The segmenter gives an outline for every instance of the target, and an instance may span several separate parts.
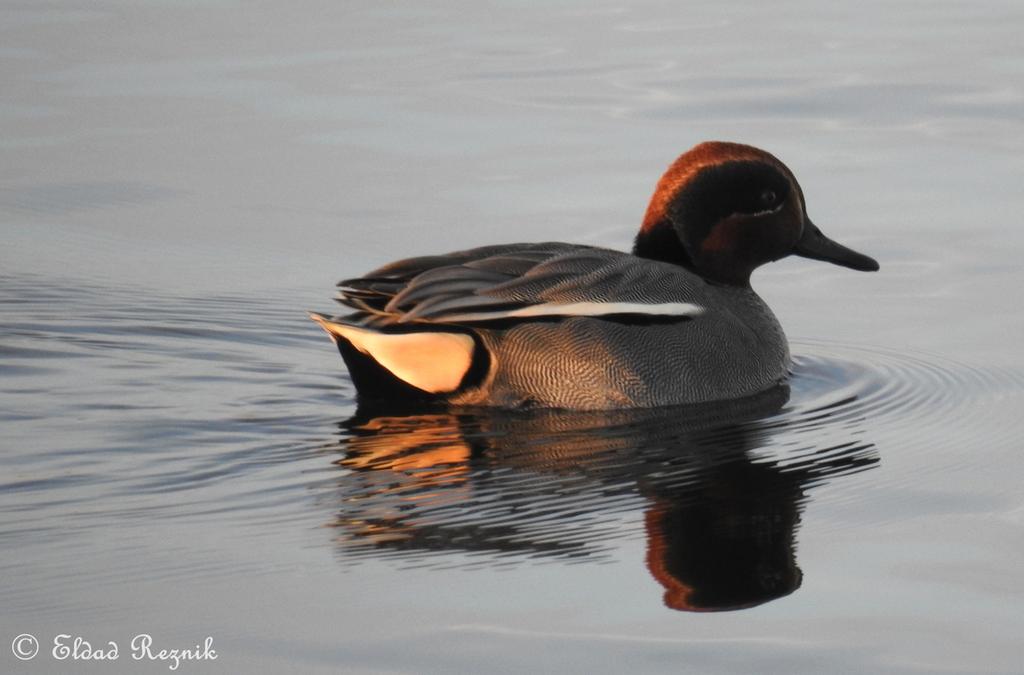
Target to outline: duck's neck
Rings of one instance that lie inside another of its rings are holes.
[[[701,269],[697,267],[669,220],[661,220],[641,229],[634,241],[633,254],[639,257],[675,264],[685,268],[712,284],[734,286],[740,288],[749,288],[750,271],[737,269],[727,264],[707,266]]]
[[[697,273],[691,257],[682,244],[677,234],[669,221],[661,220],[652,225],[643,227],[637,235],[634,241],[633,254],[639,257],[671,263],[679,265]]]

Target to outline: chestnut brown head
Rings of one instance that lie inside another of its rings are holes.
[[[704,142],[681,155],[662,176],[652,197],[634,247],[635,255],[683,265],[709,281],[740,286],[748,285],[751,272],[762,264],[793,254],[823,260],[854,269],[871,271],[879,269],[876,261],[828,239],[808,218],[801,188],[790,170],[771,154],[751,146],[721,142]]]

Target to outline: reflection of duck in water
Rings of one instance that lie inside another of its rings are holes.
[[[344,424],[348,438],[340,444],[338,465],[350,471],[341,484],[344,507],[338,519],[339,543],[347,556],[414,556],[419,564],[439,553],[473,553],[473,561],[497,564],[508,556],[586,561],[606,557],[613,539],[622,538],[622,518],[643,509],[649,571],[665,588],[665,604],[671,608],[695,611],[743,609],[783,596],[799,587],[802,575],[795,562],[794,537],[808,486],[836,475],[863,470],[878,462],[871,444],[853,443],[786,451],[784,462],[753,455],[771,446],[773,432],[786,426],[785,416],[761,419],[781,408],[789,392],[780,387],[757,397],[727,404],[635,411],[588,412],[448,413],[401,416],[358,415]]]

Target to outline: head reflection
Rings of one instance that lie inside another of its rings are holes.
[[[694,486],[694,493],[673,499],[671,495],[659,495],[645,514],[647,541],[647,565],[653,577],[665,588],[664,604],[673,609],[691,611],[717,611],[747,608],[787,595],[801,586],[802,574],[795,561],[794,539],[799,517],[799,506],[804,496],[798,481],[773,466],[736,460],[717,467]]]
[[[794,592],[803,578],[795,558],[795,535],[809,487],[837,475],[859,471],[878,463],[873,447],[868,443],[810,444],[768,453],[774,439],[799,421],[780,412],[789,392],[781,387],[752,399],[695,407],[585,413],[562,411],[384,414],[364,410],[344,423],[337,464],[348,470],[339,484],[343,506],[337,519],[339,545],[346,556],[410,556],[418,559],[445,552],[482,553],[494,564],[515,557],[591,560],[607,557],[615,539],[622,537],[621,518],[641,511],[647,545],[646,564],[653,578],[664,587],[664,605],[680,611],[722,611],[752,607]]]

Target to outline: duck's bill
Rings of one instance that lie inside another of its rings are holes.
[[[856,270],[865,271],[876,271],[880,268],[878,262],[872,258],[844,246],[832,240],[823,234],[811,221],[807,220],[805,224],[802,236],[793,249],[793,253],[802,257],[825,261]]]

